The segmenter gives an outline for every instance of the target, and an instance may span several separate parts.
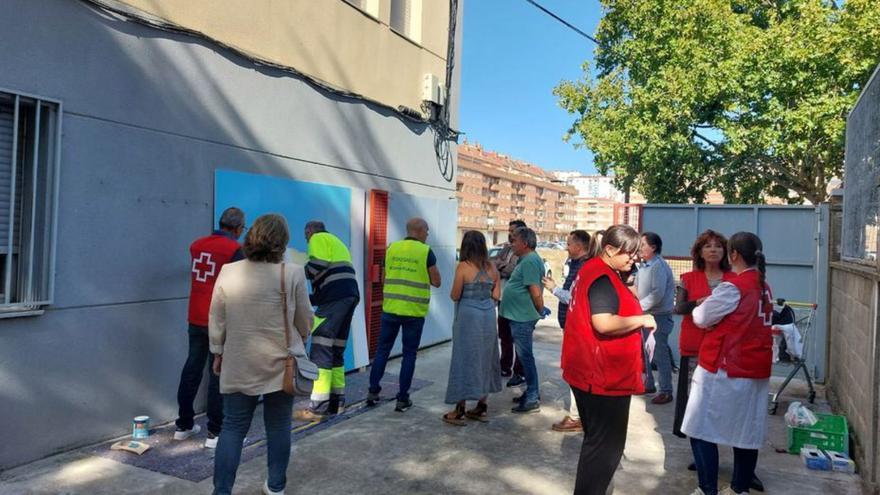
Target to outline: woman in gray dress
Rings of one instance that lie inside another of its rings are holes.
[[[456,302],[455,317],[453,325],[453,348],[445,403],[455,405],[455,409],[442,416],[443,421],[455,425],[464,425],[467,418],[485,422],[488,418],[486,401],[489,393],[500,392],[501,386],[499,352],[497,340],[497,326],[496,305],[501,295],[499,274],[489,260],[485,238],[479,231],[469,231],[464,234],[460,250],[460,261],[457,267],[450,297]],[[478,400],[477,405],[472,409],[466,411],[466,400]]]

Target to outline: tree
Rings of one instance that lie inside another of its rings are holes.
[[[581,80],[563,82],[553,90],[563,108],[577,116],[565,139],[580,138],[578,144],[594,151],[596,168],[603,174],[613,171],[619,186],[633,185],[652,202],[702,202],[711,189],[721,190],[728,202],[756,203],[768,196],[787,198],[792,190],[792,202],[825,200],[828,180],[842,175],[846,116],[880,59],[880,0],[847,0],[840,5],[828,0],[601,0],[605,14],[596,33],[599,45],[595,53],[595,79],[587,63]]]

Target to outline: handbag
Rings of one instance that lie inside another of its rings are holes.
[[[311,394],[314,382],[318,376],[318,367],[310,360],[302,356],[298,358],[291,354],[290,349],[290,333],[291,329],[289,323],[287,299],[285,268],[285,263],[282,262],[281,267],[281,291],[280,291],[282,303],[286,348],[288,355],[286,359],[285,364],[282,386],[283,391],[289,395],[298,396],[307,396]]]

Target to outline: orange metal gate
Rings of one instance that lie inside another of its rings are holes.
[[[384,266],[387,243],[388,191],[371,190],[369,204],[369,232],[367,250],[367,271],[365,307],[369,357],[371,361],[377,349],[381,325],[381,319],[383,299],[383,288]]]

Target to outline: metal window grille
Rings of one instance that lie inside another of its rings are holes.
[[[60,102],[30,95],[0,90],[0,316],[11,313],[33,311],[52,302],[54,290],[54,269],[59,167],[60,163],[61,107]]]

